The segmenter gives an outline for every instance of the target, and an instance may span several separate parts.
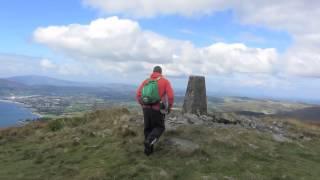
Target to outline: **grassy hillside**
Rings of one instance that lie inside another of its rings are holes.
[[[315,106],[306,108],[300,109],[298,109],[293,111],[280,113],[278,115],[279,117],[292,118],[298,119],[302,121],[312,122],[315,123],[319,123],[320,121],[320,106]]]
[[[166,131],[156,148],[156,153],[147,158],[143,153],[141,116],[134,112],[130,112],[126,109],[110,109],[87,114],[82,117],[52,120],[46,120],[29,124],[24,127],[0,130],[0,179],[6,180],[25,179],[90,179],[94,180],[103,179],[318,179],[320,175],[320,137],[318,128],[306,126],[297,123],[290,126],[293,131],[301,131],[306,138],[299,138],[283,142],[274,141],[271,134],[234,126],[226,127],[182,126],[175,130]],[[180,145],[171,142],[179,140]]]

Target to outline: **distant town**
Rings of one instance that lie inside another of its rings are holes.
[[[31,96],[16,96],[6,97],[2,99],[23,104],[26,107],[31,109],[35,112],[41,115],[54,116],[69,115],[73,114],[77,112],[85,112],[89,110],[99,109],[107,107],[109,103],[105,100],[92,97],[69,96],[50,96],[36,95]]]

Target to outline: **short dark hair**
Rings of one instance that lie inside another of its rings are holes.
[[[161,74],[162,72],[162,68],[159,66],[155,66],[153,70],[153,72],[157,72]]]

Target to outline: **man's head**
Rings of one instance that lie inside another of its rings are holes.
[[[157,72],[161,74],[162,74],[162,68],[159,66],[155,66],[153,70],[153,72]]]

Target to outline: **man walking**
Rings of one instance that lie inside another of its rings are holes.
[[[137,91],[136,99],[141,105],[143,109],[144,119],[144,137],[145,135],[144,144],[145,148],[144,153],[148,156],[153,153],[153,145],[157,142],[159,138],[165,130],[165,125],[164,121],[165,117],[165,112],[170,113],[173,105],[174,99],[174,94],[170,83],[167,79],[162,76],[162,70],[160,66],[154,66],[153,72],[149,78],[142,82]]]

